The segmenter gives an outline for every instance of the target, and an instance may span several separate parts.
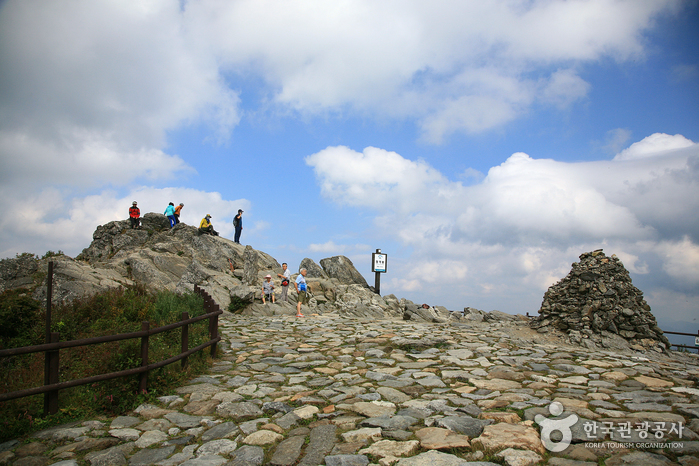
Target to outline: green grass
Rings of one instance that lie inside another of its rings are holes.
[[[205,350],[188,357],[188,368],[182,372],[179,362],[149,372],[147,393],[138,393],[138,376],[125,377],[59,391],[59,414],[43,417],[43,394],[0,403],[0,442],[51,426],[77,420],[120,415],[147,401],[166,394],[207,369],[209,351]],[[72,340],[140,331],[142,321],[149,321],[151,329],[181,320],[181,312],[188,312],[190,318],[203,314],[203,300],[195,294],[178,295],[170,292],[150,293],[140,286],[112,290],[54,308],[52,314],[52,330],[60,333],[60,341]],[[133,368],[140,366],[140,339],[136,339],[60,350],[59,381],[66,381]],[[0,294],[0,345],[5,348],[43,344],[45,328],[45,309],[25,292],[14,290]],[[43,385],[44,369],[44,353],[35,353],[21,356],[0,359],[0,392],[10,392]],[[176,329],[149,337],[149,363],[157,362],[179,354],[181,349],[181,329]],[[189,348],[194,347],[208,340],[208,319],[189,326]]]

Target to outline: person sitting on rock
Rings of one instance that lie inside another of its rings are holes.
[[[168,218],[170,222],[170,228],[174,227],[176,223],[175,214],[175,209],[174,205],[171,201],[166,209],[164,213]]]
[[[198,229],[198,234],[209,234],[214,236],[218,236],[220,234],[214,230],[212,223],[210,221],[211,215],[207,214],[202,220]]]
[[[272,303],[275,303],[275,299],[273,291],[274,289],[274,283],[271,282],[272,276],[269,274],[265,276],[265,281],[263,282],[262,293],[262,300],[263,304],[266,304],[266,298],[271,300]]]
[[[137,202],[133,201],[132,205],[129,209],[129,214],[131,225],[131,229],[140,229],[140,210],[137,206]]]

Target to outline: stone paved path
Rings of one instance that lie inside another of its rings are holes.
[[[91,421],[39,432],[29,438],[0,444],[0,464],[29,465],[205,465],[346,466],[374,464],[408,466],[455,466],[464,464],[549,465],[563,466],[598,465],[603,458],[606,465],[699,465],[699,357],[675,352],[671,355],[594,351],[564,346],[551,339],[534,341],[520,338],[528,330],[522,322],[429,324],[400,321],[363,321],[328,315],[298,319],[288,316],[254,318],[228,315],[221,320],[221,356],[207,374],[178,389],[176,395],[161,397],[158,405],[142,405],[133,413],[106,422]]]

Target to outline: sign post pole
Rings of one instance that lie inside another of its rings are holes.
[[[381,253],[381,249],[376,249],[376,253],[372,253],[372,271],[375,272],[375,292],[380,295],[380,274],[386,272],[387,268],[387,255]]]

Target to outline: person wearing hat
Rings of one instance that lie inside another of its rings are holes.
[[[132,205],[129,209],[129,214],[131,225],[131,229],[140,229],[140,210],[137,206],[137,202],[133,201]]]
[[[200,235],[206,233],[215,236],[219,236],[218,232],[214,230],[213,226],[210,220],[211,216],[210,214],[207,214],[202,220],[198,229],[198,232]]]
[[[271,299],[271,303],[275,303],[275,299],[273,291],[274,287],[274,283],[271,282],[272,276],[268,274],[265,277],[265,281],[263,281],[262,294],[262,300],[263,304],[266,304],[266,298]]]
[[[177,206],[176,206],[174,210],[175,224],[179,224],[180,222],[179,217],[180,219],[180,215],[181,209],[185,206],[183,205],[185,204],[181,203]]]
[[[242,231],[243,227],[242,226],[242,213],[245,212],[241,209],[239,209],[237,214],[234,218],[233,222],[235,229],[234,243],[240,244],[240,238]]]

